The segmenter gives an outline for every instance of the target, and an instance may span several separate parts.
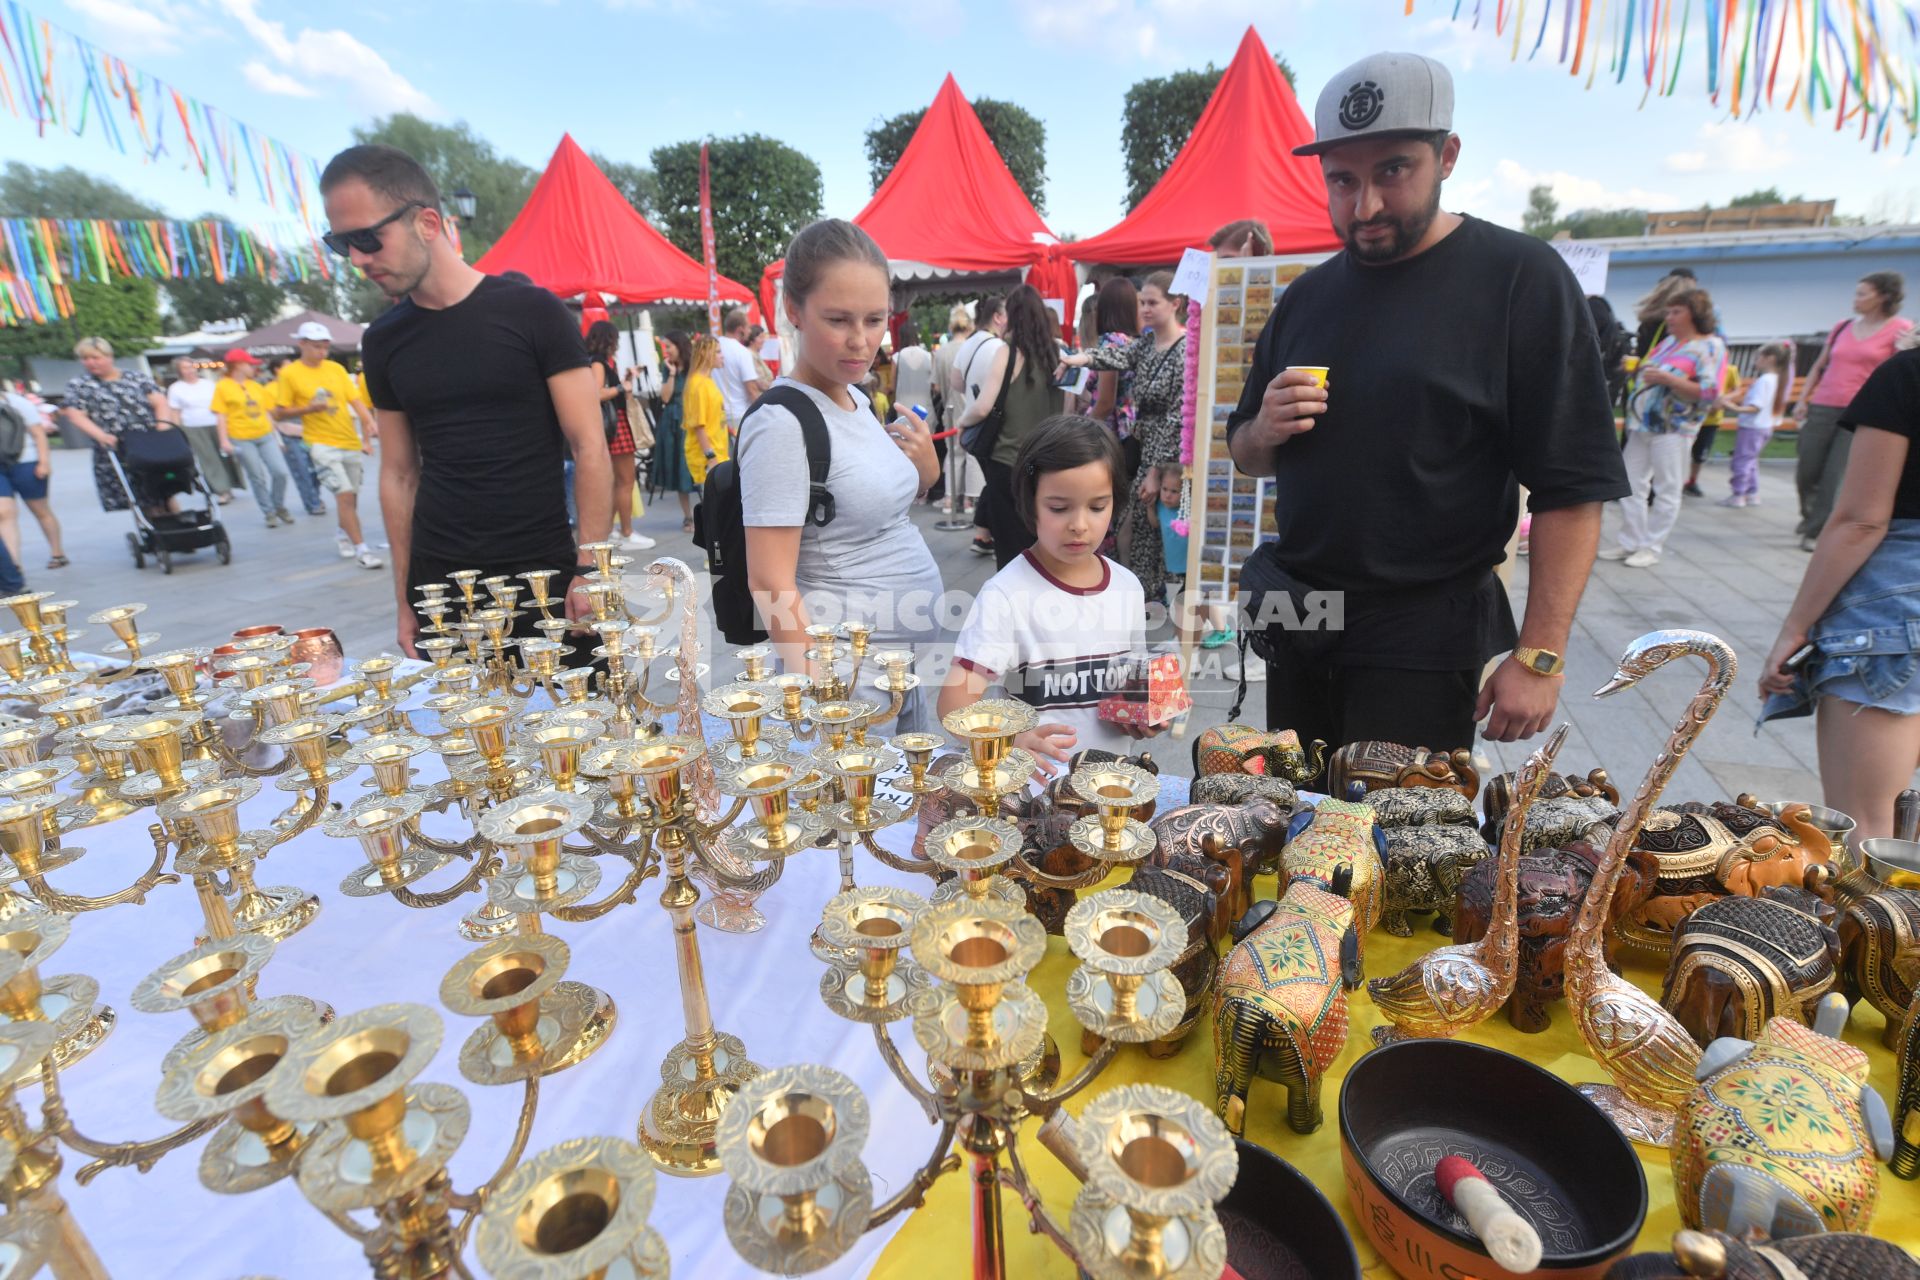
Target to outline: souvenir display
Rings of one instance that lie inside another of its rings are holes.
[[[1554,800],[1599,800],[1602,806],[1617,810],[1619,795],[1605,768],[1593,768],[1584,778],[1573,774],[1558,774],[1548,780],[1535,802],[1536,814]],[[1486,781],[1481,792],[1481,805],[1485,823],[1483,830],[1490,840],[1497,839],[1499,827],[1510,804],[1515,774],[1502,773]]]
[[[1389,829],[1414,826],[1471,825],[1474,820],[1473,802],[1470,798],[1452,789],[1428,787],[1384,787],[1367,792],[1364,798],[1383,828]]]
[[[1451,918],[1458,889],[1467,872],[1487,856],[1489,849],[1473,825],[1472,801],[1456,792],[1442,787],[1383,788],[1367,793],[1366,802],[1373,809],[1386,838],[1384,929],[1400,937],[1412,936],[1409,912],[1433,913],[1435,930],[1451,937]]]
[[[1518,906],[1520,943],[1517,982],[1507,1005],[1508,1020],[1516,1029],[1533,1035],[1551,1026],[1549,1006],[1564,995],[1564,960],[1572,928],[1600,860],[1600,852],[1584,840],[1566,846],[1540,848],[1524,854],[1519,861]],[[1458,893],[1453,920],[1456,942],[1478,942],[1489,930],[1498,875],[1496,861],[1483,860],[1468,873]],[[1653,888],[1655,873],[1651,855],[1631,849],[1610,909],[1610,921],[1644,900]],[[1614,930],[1603,930],[1602,945],[1610,965],[1618,946]],[[1522,846],[1536,830],[1532,815],[1542,806],[1558,802],[1537,799],[1528,815]]]
[[[1585,1085],[1582,1091],[1634,1140],[1665,1147],[1671,1136],[1674,1110],[1691,1090],[1700,1048],[1683,1026],[1654,999],[1608,968],[1602,938],[1628,856],[1656,799],[1730,687],[1738,665],[1731,649],[1716,637],[1698,631],[1674,630],[1650,633],[1631,642],[1614,675],[1595,695],[1604,696],[1632,686],[1683,655],[1699,657],[1708,669],[1701,685],[1654,760],[1609,838],[1569,940],[1564,963],[1568,1004],[1577,1030],[1588,1051],[1615,1082],[1612,1086]]]
[[[1920,1011],[1920,998],[1916,998],[1900,1025],[1898,1040],[1898,1091],[1894,1115],[1895,1149],[1888,1166],[1895,1176],[1908,1180],[1920,1177]]]
[[[1839,876],[1832,884],[1836,902],[1844,905],[1838,927],[1843,956],[1843,980],[1849,997],[1867,1002],[1886,1019],[1882,1043],[1895,1049],[1900,1026],[1916,995],[1916,979],[1920,977],[1920,891],[1886,883],[1901,877],[1900,862],[1887,860],[1885,854],[1899,855],[1905,842],[1864,840],[1860,849],[1867,869]]]
[[[1517,903],[1519,843],[1527,809],[1547,775],[1568,731],[1564,726],[1522,768],[1502,835],[1490,928],[1480,941],[1438,948],[1396,975],[1369,980],[1367,989],[1375,1005],[1394,1027],[1376,1029],[1375,1039],[1382,1044],[1395,1037],[1449,1037],[1488,1019],[1511,996],[1517,979],[1519,927]],[[1478,841],[1478,834],[1468,827],[1467,833]]]
[[[1814,1004],[1837,983],[1841,948],[1838,934],[1811,911],[1772,897],[1728,897],[1710,901],[1681,921],[1662,988],[1662,1002],[1702,1046],[1719,1037],[1758,1038],[1763,1028],[1777,1016],[1810,1022]],[[1833,910],[1802,890],[1774,891],[1806,896],[1830,917]]]
[[[1285,778],[1239,773],[1217,773],[1194,778],[1189,793],[1190,802],[1198,804],[1239,804],[1256,797],[1269,799],[1292,814],[1300,805],[1295,785]]]
[[[1233,1134],[1243,1133],[1250,1084],[1256,1075],[1284,1085],[1288,1092],[1287,1122],[1296,1133],[1311,1133],[1321,1125],[1320,1084],[1325,1071],[1347,1042],[1348,1028],[1347,993],[1363,979],[1355,904],[1307,879],[1292,879],[1279,901],[1259,903],[1241,927],[1241,936],[1221,967],[1216,990],[1213,1027],[1219,1111]],[[1343,871],[1335,885],[1346,883]]]
[[[1443,1157],[1460,1156],[1471,1162],[1539,1236],[1544,1252],[1538,1269],[1523,1274],[1597,1280],[1630,1249],[1648,1212],[1648,1189],[1640,1161],[1624,1137],[1569,1084],[1523,1059],[1462,1040],[1412,1040],[1386,1045],[1360,1058],[1347,1073],[1338,1103],[1342,1160],[1352,1211],[1388,1267],[1407,1280],[1455,1276],[1505,1280],[1514,1275],[1495,1263],[1464,1217],[1446,1201],[1434,1176]]]
[[[1715,1039],[1699,1063],[1699,1083],[1683,1103],[1671,1148],[1676,1200],[1684,1223],[1693,1228],[1709,1227],[1740,1238],[1865,1231],[1871,1222],[1878,1196],[1879,1162],[1892,1154],[1893,1133],[1885,1101],[1868,1084],[1868,1055],[1836,1038],[1846,1020],[1846,1001],[1835,994],[1824,1001],[1814,1029],[1786,1016],[1770,1020],[1757,1037]]]
[[[1283,881],[1290,883],[1304,878],[1351,900],[1363,951],[1365,935],[1378,924],[1385,911],[1384,862],[1386,840],[1369,806],[1363,803],[1326,800],[1293,816],[1282,857]]]
[[[1479,790],[1479,779],[1469,750],[1463,747],[1444,751],[1380,741],[1362,741],[1343,746],[1330,756],[1327,767],[1327,790],[1335,796],[1346,797],[1356,783],[1366,791],[1392,787],[1445,787],[1457,791],[1471,802]]]
[[[1682,1230],[1674,1236],[1671,1253],[1635,1255],[1622,1260],[1606,1273],[1605,1280],[1868,1280],[1920,1280],[1920,1265],[1904,1250],[1887,1241],[1860,1234],[1832,1234],[1746,1243],[1723,1233]]]
[[[1194,740],[1193,761],[1195,779],[1221,774],[1251,773],[1260,776],[1280,778],[1302,787],[1320,775],[1325,763],[1325,743],[1317,740],[1311,744],[1311,753],[1303,750],[1297,734],[1291,730],[1266,731],[1239,724],[1227,724],[1205,728]]]
[[[1216,946],[1231,935],[1231,918],[1223,907],[1231,895],[1230,872],[1220,863],[1184,855],[1164,862],[1156,852],[1154,865],[1137,867],[1127,885],[1128,889],[1160,899],[1173,909],[1187,928],[1187,944],[1168,969],[1180,984],[1185,1000],[1184,1016],[1167,1035],[1144,1046],[1149,1058],[1166,1058],[1175,1054],[1202,1014],[1210,1008],[1219,962]],[[1099,1037],[1089,1031],[1083,1033],[1083,1052],[1090,1054],[1097,1050]]]
[[[1201,856],[1226,865],[1231,874],[1230,903],[1235,917],[1250,909],[1253,876],[1278,865],[1292,814],[1272,801],[1256,798],[1234,805],[1187,805],[1161,813],[1150,825],[1156,842],[1156,857]]]

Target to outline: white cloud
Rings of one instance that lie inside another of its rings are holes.
[[[285,24],[262,17],[258,11],[259,0],[217,0],[219,5],[291,80],[314,88],[333,87],[343,91],[360,108],[370,114],[404,111],[433,116],[442,114],[436,103],[396,71],[380,54],[343,29],[301,28],[290,35]]]
[[[1578,209],[1657,208],[1674,207],[1680,200],[1670,193],[1649,190],[1634,186],[1615,188],[1594,179],[1559,170],[1532,170],[1511,159],[1501,159],[1494,167],[1495,181],[1511,193],[1522,194],[1537,185],[1546,184],[1564,212]]]
[[[317,96],[317,90],[308,83],[291,75],[271,69],[261,62],[256,60],[246,63],[242,69],[243,78],[248,85],[264,93],[287,97],[310,98]]]
[[[1317,0],[1030,0],[1019,6],[1019,22],[1029,37],[1080,53],[1097,52],[1114,61],[1168,68],[1202,65],[1209,60],[1221,67],[1229,60],[1241,34],[1251,24],[1259,26],[1267,38],[1284,29],[1285,21],[1315,7]]]
[[[1724,121],[1703,124],[1698,131],[1699,148],[1669,153],[1664,162],[1667,171],[1684,174],[1726,174],[1777,173],[1797,163],[1786,133],[1782,131],[1769,132],[1756,123]]]
[[[150,53],[173,53],[182,47],[187,26],[173,5],[151,0],[139,7],[117,0],[68,0],[68,7],[86,18],[104,33],[105,46],[117,53],[131,53],[135,48]]]

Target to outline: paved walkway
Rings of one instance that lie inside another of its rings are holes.
[[[1605,765],[1625,789],[1638,781],[1694,687],[1698,666],[1666,670],[1647,684],[1598,702],[1585,695],[1609,678],[1626,643],[1643,632],[1676,625],[1704,628],[1729,641],[1748,666],[1668,791],[1672,799],[1717,798],[1751,790],[1762,798],[1819,799],[1812,720],[1781,722],[1753,731],[1758,708],[1752,665],[1765,655],[1807,562],[1792,536],[1794,509],[1790,462],[1762,464],[1762,508],[1730,511],[1713,505],[1727,485],[1724,463],[1706,471],[1706,499],[1688,499],[1664,561],[1652,569],[1634,570],[1617,563],[1599,563],[1585,595],[1568,657],[1568,695],[1561,711],[1574,728],[1560,761],[1570,772]],[[125,541],[131,518],[98,511],[85,456],[65,450],[57,456],[52,495],[66,525],[71,568],[48,572],[40,532],[23,511],[24,558],[30,584],[80,598],[76,618],[98,607],[140,599],[151,606],[142,623],[176,643],[215,643],[236,627],[270,621],[289,627],[331,625],[352,659],[393,647],[391,577],[337,558],[331,518],[298,517],[294,527],[265,530],[251,499],[239,494],[223,512],[235,548],[232,566],[220,567],[209,551],[178,561],[171,578],[152,567],[135,572]],[[951,590],[973,590],[991,574],[991,560],[968,551],[968,533],[934,531],[935,512],[916,513]],[[1197,675],[1190,733],[1225,718],[1235,688],[1217,669]],[[651,508],[639,527],[660,542],[655,552],[703,562],[680,527],[677,503]],[[1494,769],[1512,768],[1525,754],[1517,747],[1482,743],[1478,747]],[[1185,773],[1186,742],[1165,741],[1162,758]],[[1262,713],[1261,688],[1252,685],[1242,719],[1257,723]],[[371,493],[365,515],[370,541],[384,538]],[[1526,563],[1522,559],[1513,577],[1516,613],[1524,601]],[[1231,648],[1215,654],[1231,668]],[[1609,541],[1618,516],[1607,513]]]

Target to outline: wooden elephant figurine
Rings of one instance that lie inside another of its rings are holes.
[[[1381,921],[1385,910],[1385,836],[1369,804],[1326,799],[1310,810],[1295,813],[1290,823],[1282,859],[1284,882],[1308,878],[1330,892],[1342,874],[1347,888],[1338,892],[1353,902],[1357,930],[1362,940]]]
[[[1189,802],[1196,804],[1241,804],[1255,798],[1268,799],[1279,805],[1291,815],[1301,806],[1295,785],[1285,778],[1241,773],[1221,773],[1194,777],[1189,793]]]
[[[1473,805],[1470,799],[1449,788],[1423,787],[1389,787],[1366,792],[1363,799],[1374,811],[1377,820],[1383,828],[1446,824],[1471,826],[1473,822]]]
[[[1516,987],[1507,1004],[1507,1018],[1516,1029],[1531,1034],[1545,1031],[1552,1022],[1547,1008],[1564,994],[1564,956],[1569,934],[1600,858],[1591,844],[1581,840],[1563,848],[1540,849],[1524,854],[1520,862],[1518,912],[1520,938]],[[1497,863],[1487,858],[1470,870],[1460,886],[1453,919],[1453,938],[1458,943],[1477,942],[1486,935],[1491,915]],[[1650,855],[1631,851],[1613,906],[1614,919],[1644,900],[1654,885],[1656,871]],[[1605,936],[1610,958],[1614,942],[1611,929]]]
[[[1652,810],[1636,841],[1636,847],[1653,855],[1659,871],[1655,891],[1642,905],[1618,919],[1613,929],[1619,940],[1643,958],[1665,962],[1671,954],[1674,928],[1692,911],[1709,900],[1735,892],[1757,896],[1763,888],[1779,884],[1804,884],[1808,868],[1824,850],[1802,849],[1778,820],[1763,810],[1744,804],[1688,802]]]
[[[1608,1271],[1604,1280],[1920,1280],[1920,1265],[1903,1248],[1887,1240],[1857,1233],[1834,1233],[1746,1243],[1722,1233],[1684,1230],[1675,1234],[1671,1253],[1634,1255],[1620,1260]]]
[[[1358,783],[1367,791],[1388,787],[1448,787],[1472,800],[1478,792],[1479,778],[1469,750],[1464,747],[1443,751],[1373,740],[1347,744],[1334,752],[1327,762],[1327,789],[1330,794],[1345,797],[1351,784]]]
[[[1580,800],[1599,798],[1606,805],[1618,809],[1619,794],[1605,769],[1595,767],[1584,778],[1573,774],[1557,774],[1547,778],[1534,804],[1555,799],[1570,798]],[[1497,775],[1485,783],[1481,795],[1481,804],[1490,839],[1496,839],[1511,803],[1515,774],[1511,771]]]
[[[1353,903],[1306,880],[1295,880],[1277,903],[1260,902],[1241,924],[1242,935],[1220,969],[1216,987],[1213,1024],[1218,1109],[1230,1131],[1244,1133],[1247,1094],[1254,1075],[1284,1084],[1289,1093],[1288,1123],[1296,1133],[1311,1133],[1321,1124],[1320,1088],[1325,1072],[1344,1047],[1348,1032],[1347,992],[1358,985],[1363,975]]]
[[[1319,776],[1324,766],[1326,743],[1315,739],[1309,752],[1304,750],[1294,730],[1265,731],[1237,723],[1210,727],[1198,735],[1192,748],[1195,779],[1217,774],[1248,773],[1281,778],[1301,787]]]
[[[1170,865],[1137,867],[1126,887],[1158,898],[1170,905],[1187,926],[1187,946],[1169,967],[1185,993],[1186,1007],[1182,1020],[1165,1039],[1145,1045],[1148,1057],[1160,1059],[1172,1056],[1211,1004],[1219,965],[1218,942],[1231,936],[1232,921],[1221,909],[1227,898],[1229,873],[1224,865],[1207,859],[1182,857]],[[1090,1056],[1098,1049],[1099,1037],[1083,1031],[1082,1051]]]
[[[1451,824],[1386,827],[1385,900],[1382,928],[1399,937],[1412,937],[1409,912],[1434,912],[1433,928],[1444,935],[1452,936],[1454,911],[1460,887],[1469,872],[1490,855],[1490,847],[1472,825]]]
[[[1902,1179],[1911,1180],[1920,1176],[1920,997],[1916,997],[1902,1022],[1898,1035],[1898,1093],[1895,1108],[1895,1151],[1889,1162],[1890,1171]]]
[[[1769,1021],[1778,1016],[1809,1022],[1814,1004],[1836,985],[1842,952],[1836,929],[1793,904],[1771,898],[1728,897],[1712,900],[1692,913],[1679,926],[1662,990],[1662,1003],[1702,1046],[1722,1036],[1756,1040]],[[1799,889],[1786,892],[1810,897]]]
[[[1150,825],[1157,843],[1148,860],[1159,866],[1179,856],[1201,857],[1225,864],[1231,872],[1230,903],[1236,919],[1251,906],[1252,878],[1263,865],[1279,863],[1291,814],[1269,799],[1256,798],[1239,805],[1190,804],[1164,812]]]
[[[1847,1018],[1846,1001],[1836,993],[1822,1000],[1813,1029],[1788,1016],[1770,1020],[1757,1039],[1721,1038],[1709,1045],[1694,1072],[1699,1082],[1678,1111],[1671,1151],[1676,1204],[1686,1225],[1723,1231],[1738,1238],[1866,1231],[1878,1199],[1878,1163],[1893,1153],[1893,1129],[1884,1100],[1870,1087],[1868,1055],[1837,1038]]]
[[[1841,895],[1846,902],[1838,928],[1843,953],[1842,980],[1849,999],[1864,999],[1887,1020],[1882,1042],[1890,1049],[1897,1047],[1899,1031],[1920,982],[1920,894],[1905,889],[1885,888],[1866,895]]]

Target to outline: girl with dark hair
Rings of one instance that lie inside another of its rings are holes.
[[[1851,317],[1834,326],[1808,374],[1792,414],[1802,424],[1797,441],[1796,482],[1800,503],[1800,548],[1811,552],[1834,505],[1853,436],[1839,429],[1840,416],[1873,371],[1890,357],[1902,335],[1913,328],[1912,322],[1898,315],[1904,296],[1904,279],[1898,272],[1884,271],[1863,276],[1854,290]]]
[[[997,418],[999,424],[989,457],[984,460],[984,499],[996,568],[1003,568],[1033,543],[1034,536],[1013,505],[1013,460],[1040,422],[1061,412],[1065,394],[1054,385],[1054,374],[1062,358],[1055,323],[1036,289],[1022,284],[1006,300],[1007,325],[1005,342],[995,353],[981,381],[981,389],[959,421],[962,429]]]
[[[1085,345],[1089,349],[1126,346],[1139,336],[1141,330],[1138,292],[1131,279],[1117,275],[1102,284],[1095,298],[1097,339]],[[1123,441],[1132,437],[1135,418],[1132,390],[1132,369],[1101,369],[1095,373],[1095,390],[1089,416],[1109,425]],[[1135,456],[1130,461],[1137,465],[1138,444],[1130,450]]]
[[[937,478],[936,456],[927,424],[908,412],[883,425],[870,411],[860,388],[887,332],[890,287],[885,255],[865,231],[845,220],[822,220],[798,232],[785,254],[784,307],[796,336],[792,363],[768,395],[786,388],[806,395],[825,426],[832,454],[825,484],[834,501],[834,517],[823,526],[810,521],[809,457],[800,421],[791,408],[767,402],[747,415],[739,431],[737,451],[749,581],[762,624],[791,672],[809,671],[807,626],[860,620],[874,626],[873,640],[897,647],[937,640],[941,572],[910,514],[914,500]],[[903,732],[919,727],[922,699],[910,693],[897,723]]]
[[[1137,416],[1132,435],[1140,441],[1139,459],[1118,535],[1119,558],[1138,578],[1147,596],[1159,599],[1167,576],[1157,514],[1158,490],[1153,468],[1180,464],[1180,418],[1185,379],[1184,299],[1169,293],[1173,274],[1162,270],[1151,275],[1139,292],[1140,320],[1151,337],[1070,356],[1065,363],[1130,373]]]
[[[654,448],[651,457],[650,487],[656,491],[676,493],[683,515],[683,533],[693,533],[692,496],[695,487],[685,454],[684,406],[686,381],[692,362],[690,340],[686,331],[674,330],[666,333],[660,342],[662,361],[659,377],[659,409],[656,415]]]
[[[953,664],[938,701],[941,716],[981,699],[995,683],[1039,712],[1040,724],[1014,741],[1042,762],[1042,769],[1064,767],[1074,752],[1092,747],[1126,754],[1135,738],[1157,733],[1101,720],[1099,702],[1123,693],[1139,661],[1145,658],[1145,597],[1137,577],[1097,552],[1128,489],[1119,442],[1109,427],[1084,416],[1063,413],[1036,424],[1013,459],[1009,504],[1030,534],[1030,545],[983,585],[955,642]]]
[[[601,376],[600,402],[612,466],[613,525],[627,546],[636,549],[652,548],[655,540],[633,529],[633,513],[637,450],[628,416],[624,386],[617,369],[618,330],[610,320],[593,322],[585,336],[586,348]]]

